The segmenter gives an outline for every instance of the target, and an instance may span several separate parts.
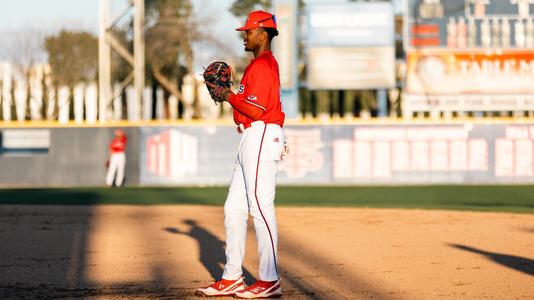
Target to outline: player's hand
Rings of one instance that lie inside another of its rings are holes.
[[[230,90],[230,88],[211,83],[206,81],[205,83],[208,88],[210,95],[212,98],[216,103],[221,102],[228,101]]]
[[[283,144],[283,149],[281,157],[282,157],[282,161],[283,160],[289,155],[290,151],[288,144],[285,140]]]
[[[224,62],[220,61],[215,61],[208,66],[204,71],[202,75],[203,75],[204,81],[212,99],[215,101],[215,104],[220,103],[218,102],[228,101],[229,94],[232,83],[233,72],[230,66]]]

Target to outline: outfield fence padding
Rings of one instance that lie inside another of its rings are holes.
[[[525,123],[491,124],[465,122],[452,124],[361,124],[289,125],[285,127],[286,138],[290,147],[290,155],[279,164],[278,183],[284,185],[362,185],[385,184],[398,185],[415,184],[529,184],[534,182],[534,124]],[[129,139],[127,153],[126,184],[132,186],[183,186],[226,185],[230,182],[240,136],[233,125],[206,125],[178,124],[180,125],[130,127],[126,129]],[[0,186],[98,186],[104,183],[108,142],[112,139],[114,127],[77,128],[34,128],[0,129],[2,135]]]

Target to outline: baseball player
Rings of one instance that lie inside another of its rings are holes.
[[[219,296],[232,295],[242,298],[257,298],[278,297],[282,295],[279,272],[277,265],[277,227],[274,205],[277,163],[281,159],[284,148],[284,136],[282,128],[285,117],[281,106],[279,71],[278,64],[271,51],[271,39],[278,35],[276,20],[274,15],[264,11],[254,11],[249,14],[245,26],[235,29],[244,32],[244,43],[245,51],[252,52],[254,56],[244,73],[238,92],[234,94],[229,88],[206,82],[213,97],[229,102],[232,106],[234,119],[241,137],[232,178],[224,208],[226,236],[226,262],[222,279],[207,287],[198,289],[197,294],[204,296]],[[242,272],[248,217],[249,212],[253,219],[258,244],[259,258],[259,280],[250,286],[245,287]]]
[[[120,128],[115,131],[115,137],[112,141],[109,147],[109,151],[108,168],[106,179],[106,184],[111,187],[115,178],[115,186],[122,186],[124,178],[124,174],[125,166],[126,162],[125,151],[127,140],[125,133]]]

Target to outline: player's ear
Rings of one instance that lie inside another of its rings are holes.
[[[268,34],[266,30],[262,28],[260,34],[260,38],[261,36],[262,41],[268,40]]]

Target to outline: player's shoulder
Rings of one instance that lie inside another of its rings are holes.
[[[253,64],[255,67],[259,67],[268,66],[269,64],[269,58],[265,55],[263,55],[254,60]]]
[[[270,70],[275,70],[274,66],[277,64],[272,55],[263,55],[253,62],[253,67],[254,69],[263,71]]]

